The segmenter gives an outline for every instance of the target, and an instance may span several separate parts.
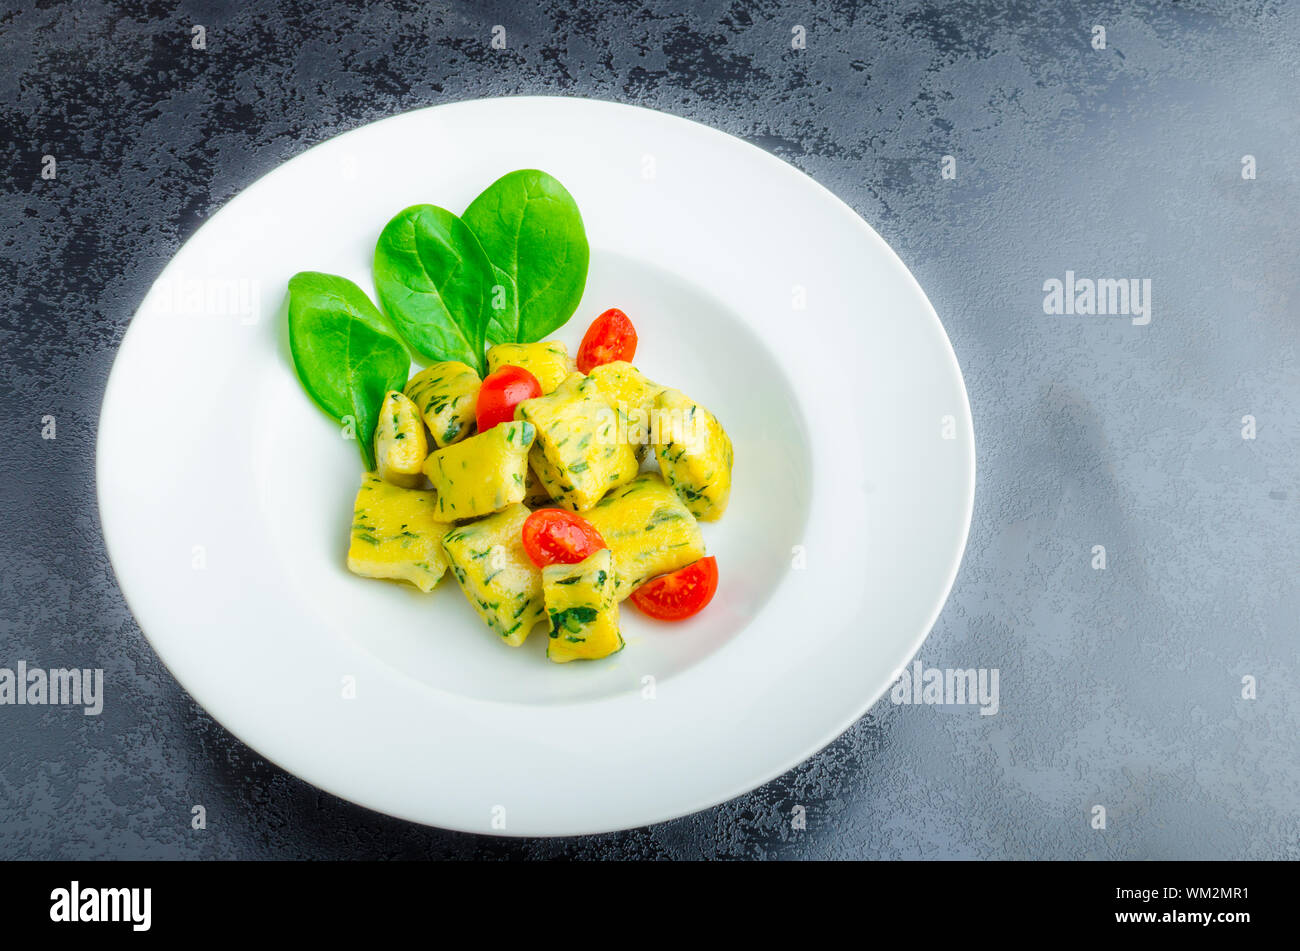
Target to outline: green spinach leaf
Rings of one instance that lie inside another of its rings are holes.
[[[373,438],[382,402],[387,391],[402,389],[410,373],[410,354],[400,339],[395,335],[376,306],[356,284],[342,277],[317,272],[300,272],[290,279],[288,316],[290,348],[297,375],[312,399],[335,420],[343,423],[349,416],[368,472],[375,469]]]
[[[394,217],[381,232],[374,256],[374,278],[380,302],[400,333],[417,353],[431,361],[455,360],[466,363],[483,375],[486,370],[484,349],[491,302],[490,297],[495,280],[492,267],[472,230],[458,217],[444,209],[428,204],[409,207]]]
[[[494,268],[494,282],[504,290],[491,303],[488,342],[538,342],[565,323],[575,311],[585,289],[589,260],[589,244],[576,202],[560,182],[545,172],[527,169],[507,173],[471,202],[462,219],[473,231]]]

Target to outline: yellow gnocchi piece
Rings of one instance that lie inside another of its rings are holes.
[[[600,659],[621,650],[624,642],[619,630],[619,606],[611,550],[605,547],[578,564],[553,564],[542,568],[543,594],[550,627],[547,656],[552,662],[563,663],[579,659]]]
[[[525,479],[525,494],[523,503],[531,508],[549,507],[553,505],[553,501],[548,491],[530,464]]]
[[[537,434],[530,461],[534,470],[552,498],[560,505],[578,512],[591,508],[611,489],[629,481],[636,476],[639,466],[633,446],[619,437],[617,415],[591,378],[575,372],[549,395],[523,401],[516,409],[516,418],[535,424]]]
[[[602,395],[618,413],[628,441],[632,442],[639,456],[644,456],[648,448],[650,423],[657,398],[664,388],[648,379],[633,365],[625,361],[616,361],[593,368],[589,375],[595,381]]]
[[[665,389],[658,395],[652,438],[656,455],[665,480],[673,488],[696,517],[705,521],[719,520],[727,507],[732,483],[733,447],[730,439],[717,420],[709,411],[675,389]]]
[[[459,527],[454,527],[443,537],[443,547],[455,578],[475,610],[509,647],[520,646],[536,624],[546,619],[541,573],[526,555],[521,538],[521,528],[531,512],[521,504],[515,504],[490,517]]]
[[[564,343],[557,341],[546,341],[535,343],[500,343],[488,349],[487,354],[489,372],[494,372],[502,366],[509,365],[517,366],[530,372],[539,382],[543,395],[553,392],[576,369]]]
[[[349,570],[364,577],[408,582],[425,592],[431,591],[442,577],[448,566],[442,543],[446,534],[453,526],[437,519],[434,493],[397,487],[371,472],[364,476],[355,503],[347,565]]]
[[[405,488],[420,488],[425,484],[423,466],[428,453],[425,425],[415,404],[401,392],[389,391],[382,404],[375,432],[375,451],[378,473],[386,481]]]
[[[595,527],[612,551],[619,599],[626,598],[632,590],[651,578],[683,567],[703,557],[706,553],[703,538],[697,521],[678,496],[657,473],[645,473],[611,493],[583,516]]]
[[[517,420],[495,426],[488,430],[430,454],[424,465],[424,471],[437,494],[437,510],[440,518],[457,521],[482,517],[520,502],[525,498],[529,451],[534,441],[535,429],[531,423]]]
[[[403,390],[419,410],[436,446],[440,448],[453,444],[469,435],[474,426],[477,397],[481,381],[473,368],[461,362],[449,361],[430,365],[409,380]]]

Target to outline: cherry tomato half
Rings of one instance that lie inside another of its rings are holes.
[[[627,315],[617,308],[611,308],[594,320],[583,337],[576,358],[577,367],[585,375],[595,367],[615,361],[633,361],[638,339],[635,329]]]
[[[531,561],[539,568],[552,564],[577,564],[598,550],[608,547],[599,532],[581,516],[566,510],[550,508],[536,510],[525,520],[521,532],[523,546]]]
[[[523,368],[511,365],[504,365],[483,379],[477,398],[476,413],[478,432],[484,432],[497,424],[513,420],[516,406],[524,400],[541,396],[542,392],[540,384],[533,374]]]
[[[651,579],[632,592],[631,600],[638,609],[652,618],[668,621],[677,621],[691,617],[708,605],[716,593],[718,582],[716,557],[708,556],[673,572]]]

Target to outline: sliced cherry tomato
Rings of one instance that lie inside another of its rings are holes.
[[[607,545],[599,533],[589,522],[580,516],[567,510],[549,508],[536,510],[525,520],[521,532],[523,546],[531,561],[539,568],[552,564],[577,564]]]
[[[717,590],[718,576],[716,557],[708,556],[673,572],[651,579],[632,592],[631,600],[638,609],[652,618],[668,621],[683,620],[696,614],[711,602]]]
[[[617,308],[611,308],[594,320],[583,337],[576,358],[577,367],[584,374],[589,373],[594,367],[617,361],[632,361],[635,355],[638,340],[635,328],[627,315]]]
[[[498,424],[513,420],[516,406],[524,400],[541,396],[543,391],[536,377],[524,368],[505,364],[483,380],[477,397],[476,412],[478,431],[483,432]]]

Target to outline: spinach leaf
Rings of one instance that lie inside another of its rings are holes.
[[[434,205],[415,205],[400,212],[383,228],[374,255],[374,278],[380,301],[398,331],[417,353],[432,361],[459,361],[474,367],[482,377],[486,371],[484,350],[494,276],[492,267],[473,232],[458,216]]]
[[[487,336],[490,343],[539,341],[564,324],[575,311],[585,289],[589,260],[589,246],[576,201],[558,180],[543,171],[526,169],[510,172],[496,181],[473,201],[463,215],[463,221],[473,230],[494,269],[494,282],[504,288],[504,300],[493,300]]]
[[[408,379],[411,360],[408,350],[364,292],[347,278],[316,272],[301,272],[290,278],[288,319],[290,348],[297,375],[312,399],[337,422],[352,416],[353,428],[367,471],[375,470],[373,440],[381,405],[388,390],[401,390]]]

